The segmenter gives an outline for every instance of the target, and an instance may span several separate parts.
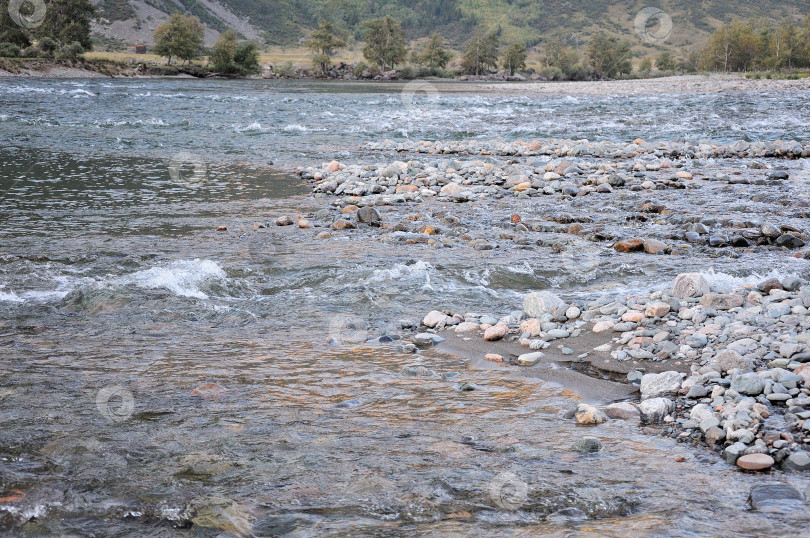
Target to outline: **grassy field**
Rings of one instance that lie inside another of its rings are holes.
[[[295,66],[307,67],[311,65],[311,52],[305,47],[269,47],[260,53],[260,63],[265,64],[279,65],[291,61]],[[125,52],[92,51],[85,54],[85,58],[92,60],[104,60],[131,63],[145,63],[157,65],[162,65],[166,64],[166,59],[153,54],[136,54]],[[343,62],[350,63],[357,63],[364,60],[362,53],[362,44],[357,44],[351,49],[342,49],[333,59],[333,63]],[[526,62],[528,67],[537,69],[542,66],[540,53],[530,51]],[[197,65],[206,65],[208,56],[202,56],[192,61]],[[451,64],[457,63],[461,53],[453,50],[454,59]]]

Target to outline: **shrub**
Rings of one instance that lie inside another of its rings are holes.
[[[555,81],[564,80],[566,77],[564,72],[559,67],[553,66],[542,67],[538,72],[538,75],[543,79],[551,81]]]
[[[21,51],[20,47],[14,44],[10,43],[0,43],[0,57],[16,58],[20,56]]]
[[[366,63],[362,61],[360,61],[360,62],[356,64],[353,70],[353,75],[358,78],[362,77],[363,73],[368,69],[368,67]]]
[[[416,78],[416,72],[414,68],[410,66],[404,66],[398,73],[398,78],[402,79],[409,80]]]
[[[67,45],[63,48],[61,56],[66,59],[76,59],[85,52],[84,47],[78,42],[75,41]]]
[[[59,51],[60,48],[58,42],[51,38],[47,37],[42,37],[44,38],[40,39],[37,45],[41,53],[42,57],[50,58],[54,57],[55,53]]]
[[[35,58],[40,57],[41,52],[38,47],[34,46],[30,46],[22,50],[20,57],[25,58]]]
[[[292,61],[288,61],[280,65],[281,66],[274,67],[273,71],[277,76],[288,78],[294,76],[295,73]]]
[[[580,63],[573,65],[567,74],[568,80],[578,81],[589,80],[593,78],[595,73],[593,67],[584,65]]]

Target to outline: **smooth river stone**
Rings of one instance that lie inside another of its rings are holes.
[[[775,462],[773,458],[766,454],[750,454],[748,455],[744,455],[737,459],[736,464],[743,469],[755,471],[768,469],[773,466]]]

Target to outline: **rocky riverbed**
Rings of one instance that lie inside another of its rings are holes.
[[[570,289],[541,291],[527,295],[522,308],[506,313],[475,313],[475,304],[462,309],[439,308],[427,314],[418,325],[404,323],[395,338],[405,335],[410,352],[452,339],[481,342],[471,345],[480,360],[515,368],[548,367],[550,363],[639,387],[640,398],[621,402],[602,401],[597,408],[584,403],[570,413],[580,423],[597,424],[609,419],[634,419],[682,442],[705,446],[730,463],[751,471],[778,468],[790,471],[810,469],[810,318],[810,285],[796,276],[710,284],[700,270],[720,259],[761,270],[775,260],[802,274],[808,236],[804,223],[807,211],[809,141],[711,143],[707,142],[648,142],[638,139],[628,144],[566,140],[376,143],[357,148],[362,154],[391,155],[390,160],[348,165],[337,161],[296,171],[312,185],[314,197],[327,199],[331,206],[297,222],[300,228],[327,227],[316,236],[327,241],[339,235],[373,229],[380,240],[437,248],[465,248],[499,252],[504,258],[528,251],[571,256],[570,272],[626,256],[630,265],[649,255],[671,268],[692,268],[672,281],[659,281],[646,289],[632,282],[614,283],[615,292]],[[497,342],[509,342],[513,347],[497,349]],[[596,334],[604,340],[588,349]],[[396,154],[412,155],[409,160],[396,160]],[[277,225],[295,224],[285,216]]]
[[[480,349],[486,349],[486,342],[506,339],[517,342],[526,350],[518,355],[506,356],[482,351],[486,360],[531,368],[547,357],[544,351],[555,346],[564,355],[573,356],[576,339],[585,333],[608,334],[610,341],[562,362],[589,362],[598,369],[611,371],[590,355],[618,362],[633,360],[636,367],[627,372],[626,381],[640,387],[640,404],[612,403],[601,408],[582,404],[570,413],[581,424],[599,424],[609,419],[638,420],[643,424],[665,424],[663,432],[683,442],[701,443],[720,452],[725,460],[747,470],[766,470],[779,463],[784,470],[810,470],[810,364],[810,319],[807,315],[810,304],[810,286],[796,278],[772,279],[724,293],[713,293],[706,279],[698,273],[679,274],[671,291],[567,303],[549,291],[533,292],[526,297],[522,309],[502,317],[484,314],[431,311],[420,321],[423,331],[412,338],[416,346],[439,344],[444,330],[482,340]],[[662,371],[662,364],[675,364],[677,369]]]

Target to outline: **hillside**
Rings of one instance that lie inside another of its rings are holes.
[[[661,8],[672,19],[672,32],[658,47],[681,49],[704,42],[713,29],[734,18],[759,18],[765,21],[780,21],[790,17],[796,20],[810,12],[810,0],[768,0],[735,2],[731,10],[728,2],[713,0],[650,1],[586,0],[582,1],[514,0],[98,0],[100,16],[105,19],[95,29],[97,33],[126,43],[143,42],[150,43],[153,29],[172,12],[187,12],[198,16],[210,29],[205,41],[212,41],[219,32],[229,27],[235,28],[244,37],[276,45],[296,45],[321,18],[333,21],[349,41],[360,40],[363,20],[389,15],[401,20],[410,39],[420,39],[438,30],[452,46],[458,46],[466,40],[472,27],[483,23],[501,29],[504,42],[526,42],[530,47],[551,38],[563,39],[573,46],[582,45],[597,30],[628,39],[637,51],[652,50],[653,45],[642,40],[634,30],[634,20],[640,9],[650,5]]]

